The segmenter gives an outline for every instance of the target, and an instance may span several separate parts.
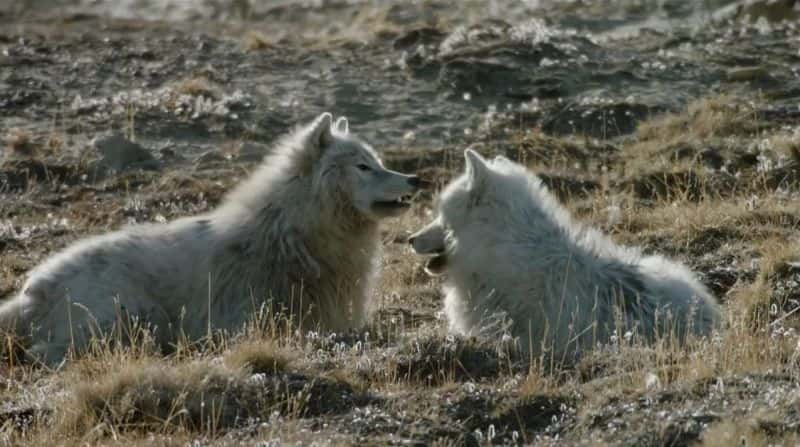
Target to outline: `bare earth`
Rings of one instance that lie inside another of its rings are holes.
[[[470,146],[486,155],[503,154],[539,172],[576,217],[613,235],[616,241],[667,254],[693,267],[725,307],[727,324],[719,334],[684,348],[636,346],[624,334],[577,365],[523,359],[503,337],[460,337],[446,334],[438,282],[425,274],[405,239],[429,219],[434,191],[418,195],[410,213],[384,226],[385,258],[373,324],[348,334],[329,334],[291,328],[275,315],[260,315],[242,333],[215,336],[197,343],[179,343],[170,355],[156,354],[143,327],[98,342],[92,354],[50,370],[20,362],[16,339],[4,336],[0,359],[0,445],[395,445],[735,445],[793,445],[800,440],[800,201],[800,32],[796,2],[667,1],[571,2],[351,2],[131,1],[0,2],[0,300],[17,292],[28,269],[77,239],[135,223],[164,221],[209,210],[260,161],[274,138],[325,110],[349,117],[351,129],[375,145],[390,168],[416,172],[440,186],[462,170],[462,150]]]

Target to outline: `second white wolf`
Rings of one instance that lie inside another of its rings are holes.
[[[466,172],[446,187],[439,199],[436,219],[409,239],[416,253],[432,256],[427,265],[430,274],[446,273],[445,310],[452,330],[464,333],[475,332],[491,318],[504,317],[524,350],[535,354],[545,352],[571,357],[611,339],[615,332],[621,336],[629,331],[647,341],[663,336],[683,340],[687,334],[709,334],[720,320],[720,311],[713,297],[687,267],[657,255],[644,256],[639,249],[619,246],[599,232],[573,222],[567,211],[558,203],[538,177],[520,165],[500,156],[488,162],[474,151],[466,150]]]

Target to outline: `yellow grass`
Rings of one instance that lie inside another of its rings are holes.
[[[743,147],[764,140],[773,141],[772,154],[793,157],[797,137],[784,129],[767,129],[753,123],[752,107],[721,96],[696,102],[684,113],[657,118],[641,127],[634,140],[620,143],[619,158],[599,175],[591,163],[583,163],[577,174],[594,178],[600,186],[586,197],[568,197],[566,204],[586,224],[605,228],[615,240],[672,256],[709,275],[722,260],[738,268],[736,277],[718,297],[724,302],[725,322],[719,334],[680,346],[667,339],[648,347],[622,341],[586,355],[577,366],[524,359],[495,339],[452,337],[436,314],[441,308],[440,282],[424,274],[421,260],[410,252],[406,238],[433,217],[430,196],[420,195],[409,213],[383,227],[383,271],[376,291],[374,320],[360,332],[335,336],[302,332],[268,314],[258,315],[243,333],[214,337],[197,344],[181,342],[167,355],[155,351],[145,329],[129,344],[98,343],[90,354],[54,372],[24,364],[15,351],[18,341],[5,337],[0,397],[19,406],[44,401],[53,413],[36,418],[25,432],[8,422],[0,427],[0,440],[13,446],[35,443],[130,445],[184,445],[194,439],[222,443],[238,429],[241,416],[266,421],[253,437],[308,442],[315,439],[307,415],[321,401],[338,416],[350,411],[345,394],[371,394],[381,399],[370,410],[406,415],[404,420],[434,420],[445,412],[495,399],[502,404],[485,417],[493,423],[516,411],[524,414],[526,402],[555,396],[573,409],[570,430],[586,430],[606,407],[622,404],[634,406],[651,399],[656,412],[695,399],[699,402],[745,376],[758,378],[782,374],[797,379],[800,356],[795,328],[800,317],[775,298],[779,287],[793,276],[793,262],[800,258],[800,204],[782,191],[767,187],[761,176],[744,172],[737,180],[743,187],[730,191],[689,194],[690,186],[677,181],[672,194],[642,198],[624,182],[648,175],[659,162],[666,169],[696,171],[711,183],[718,173],[705,173],[696,159],[672,161],[664,148],[684,142],[696,148],[731,136]],[[751,414],[718,409],[722,416],[700,434],[700,445],[795,443],[797,435],[764,428],[783,417],[758,401],[759,412]],[[460,170],[460,150],[447,154],[398,156],[386,164],[418,165],[420,171],[444,181]],[[537,136],[518,152],[533,164],[544,155],[541,145],[559,149],[558,156],[566,159],[591,152],[578,141]],[[205,180],[170,174],[154,182],[154,188],[212,191]],[[317,425],[331,445],[352,443],[335,425]],[[189,80],[181,87],[186,94],[206,94],[206,81]],[[726,396],[733,405],[750,405],[746,398],[733,392]],[[60,390],[44,399],[31,396],[32,390]],[[305,389],[290,388],[292,377],[300,377]],[[430,440],[437,445],[450,445],[454,440],[443,437]],[[476,413],[460,419],[463,425],[478,417]],[[532,441],[522,426],[520,441]],[[278,387],[258,385],[260,379]]]

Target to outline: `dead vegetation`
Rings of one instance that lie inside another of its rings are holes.
[[[35,155],[37,151],[36,146],[33,141],[33,135],[27,130],[18,127],[14,127],[9,129],[4,139],[6,149],[8,152],[8,156],[20,156],[29,157]]]
[[[156,354],[145,337],[128,344],[100,344],[91,354],[51,371],[22,363],[17,340],[4,338],[0,419],[0,434],[4,444],[21,445],[54,440],[67,444],[185,443],[194,438],[218,444],[255,439],[330,444],[362,442],[381,444],[400,438],[428,444],[552,443],[590,439],[597,443],[726,445],[744,440],[750,445],[796,442],[798,422],[794,390],[799,362],[800,281],[796,168],[797,130],[761,122],[758,104],[722,96],[693,103],[685,113],[659,117],[642,125],[633,138],[603,142],[531,132],[512,135],[508,148],[485,143],[478,148],[488,155],[501,153],[539,170],[580,220],[608,230],[616,240],[678,258],[694,267],[726,306],[726,325],[718,335],[680,348],[667,342],[642,347],[622,335],[575,365],[527,361],[499,331],[492,336],[461,337],[448,334],[441,318],[439,282],[426,276],[407,248],[406,236],[430,217],[432,194],[418,196],[414,209],[383,232],[385,256],[374,322],[359,332],[340,334],[303,333],[268,319],[256,321],[243,334],[215,338],[199,344],[179,344],[171,355]],[[0,245],[4,258],[0,268],[0,294],[12,292],[27,268],[67,241],[67,234],[96,232],[131,218],[147,221],[193,213],[213,205],[232,182],[223,169],[162,174],[122,173],[69,198],[73,211],[51,208],[54,164],[33,158],[26,175],[26,183],[0,217],[25,216],[32,228],[0,225]],[[460,170],[460,148],[443,151],[390,153],[386,164],[402,170],[421,170],[443,184]],[[207,95],[213,87],[194,79],[183,82],[183,94]],[[35,223],[68,216],[73,223],[70,232]],[[27,230],[38,243],[52,238],[45,250],[29,255],[32,242],[20,236]],[[21,166],[4,162],[5,178],[15,178]],[[80,167],[68,172],[63,179],[80,178]],[[234,160],[223,159],[218,166],[233,168]],[[12,145],[27,145],[22,133]]]
[[[195,97],[200,96],[215,99],[220,96],[220,91],[205,77],[200,76],[185,79],[176,83],[173,88],[176,93]]]
[[[246,51],[261,51],[274,49],[275,47],[274,43],[270,41],[270,39],[262,33],[256,31],[253,31],[246,33],[243,39],[243,46]]]
[[[3,138],[5,159],[25,159],[49,156],[59,156],[65,144],[64,140],[65,136],[58,130],[54,128],[50,130],[47,134],[37,134],[29,130],[18,127],[11,127]]]

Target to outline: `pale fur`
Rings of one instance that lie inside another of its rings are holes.
[[[663,335],[684,341],[686,334],[708,335],[719,321],[720,311],[713,297],[685,266],[657,255],[645,255],[637,248],[619,246],[600,232],[574,222],[538,177],[520,165],[501,157],[488,162],[474,152],[467,151],[467,171],[444,189],[439,198],[437,218],[410,239],[414,249],[423,254],[443,254],[438,261],[439,273],[446,273],[445,311],[452,330],[463,333],[475,333],[490,319],[500,316],[508,319],[512,335],[518,337],[524,351],[536,354],[547,352],[571,358],[600,343],[609,343],[615,331],[620,338],[629,332],[648,342]]]
[[[370,146],[346,133],[346,120],[333,124],[331,114],[323,114],[313,123],[282,139],[253,175],[228,195],[217,209],[204,215],[179,219],[167,224],[138,225],[78,242],[32,270],[20,294],[0,306],[0,325],[27,338],[32,356],[52,363],[61,360],[70,345],[80,352],[93,333],[107,334],[121,320],[134,318],[154,328],[157,341],[166,348],[178,334],[196,340],[211,330],[238,330],[263,305],[292,315],[308,329],[341,330],[360,326],[368,316],[370,291],[379,264],[380,246],[378,218],[371,207],[375,200],[392,200],[414,191],[413,177],[386,170]],[[354,166],[367,164],[371,171],[362,173]]]

